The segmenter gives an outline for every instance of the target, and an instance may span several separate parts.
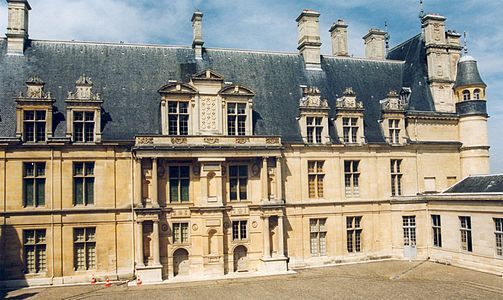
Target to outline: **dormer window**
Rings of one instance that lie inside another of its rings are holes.
[[[66,100],[65,101],[67,105],[67,137],[71,138],[74,143],[94,143],[101,142],[101,106],[103,102],[99,94],[95,94],[92,90],[93,84],[90,77],[83,75],[76,82],[76,92],[69,92]]]
[[[189,105],[189,101],[168,101],[168,123],[169,135],[188,135],[189,129],[189,111],[188,109]]]
[[[381,105],[381,119],[382,129],[387,142],[393,145],[400,145],[406,143],[405,118],[405,104],[404,100],[400,98],[397,92],[392,89],[388,94],[386,99],[380,101]]]
[[[328,133],[328,113],[329,109],[327,101],[321,99],[321,94],[318,88],[314,87],[302,87],[303,96],[300,100],[299,107],[300,114],[299,119],[299,123],[301,130],[301,134],[305,143],[312,144],[325,144],[331,142]]]
[[[390,119],[388,120],[389,134],[389,139],[391,144],[396,144],[400,143],[400,119]]]
[[[224,133],[225,134],[233,136],[240,136],[251,135],[253,134],[252,123],[252,112],[254,92],[248,88],[240,85],[228,84],[221,89],[218,93],[222,98],[224,109],[224,120],[226,120],[223,125]]]
[[[246,124],[247,118],[246,107],[246,103],[237,103],[231,102],[227,104],[227,125],[228,135],[238,135],[242,136],[246,135]]]
[[[363,144],[365,140],[363,129],[363,122],[364,110],[363,103],[356,100],[356,93],[350,88],[346,88],[342,98],[337,99],[336,104],[336,114],[334,122],[340,142],[347,145],[356,145]]]
[[[465,90],[462,92],[463,98],[464,101],[470,100],[470,92],[469,90]]]
[[[16,99],[16,114],[18,119],[16,131],[16,136],[20,138],[25,142],[34,143],[46,142],[52,135],[52,116],[54,99],[52,99],[50,93],[45,93],[44,88],[45,83],[37,76],[33,76],[26,82],[27,86],[27,90],[26,94],[21,93]]]

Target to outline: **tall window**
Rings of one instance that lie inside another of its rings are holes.
[[[475,89],[474,92],[474,99],[476,100],[480,100],[480,89]]]
[[[23,206],[45,206],[45,162],[37,162],[35,163],[23,163],[24,170],[23,179]]]
[[[323,126],[322,122],[323,118],[321,117],[308,117],[306,118],[307,126],[307,139],[308,143],[322,143],[322,136]]]
[[[345,117],[347,118],[343,118],[343,133],[344,143],[357,143],[358,125],[358,118],[352,117]]]
[[[228,135],[246,135],[246,103],[227,103],[227,113]]]
[[[441,219],[440,215],[431,215],[432,223],[433,242],[433,246],[436,247],[442,247],[441,225]]]
[[[401,166],[402,160],[391,159],[390,161],[391,181],[391,195],[393,196],[397,196],[402,195],[402,177]]]
[[[404,246],[415,246],[416,244],[416,221],[415,216],[403,216],[403,226]]]
[[[309,198],[324,198],[324,173],[323,169],[324,161],[308,161],[308,188]]]
[[[92,111],[75,111],[73,118],[73,133],[75,142],[94,142],[94,135],[95,119],[94,121],[95,113]]]
[[[74,266],[75,270],[85,270],[96,269],[96,227],[89,227],[87,228],[74,228]]]
[[[326,227],[326,219],[310,219],[310,251],[312,256],[326,256],[326,236],[327,232]]]
[[[232,222],[233,230],[232,228],[233,236],[233,240],[243,240],[247,239],[247,221],[234,221]]]
[[[400,143],[400,139],[399,137],[400,133],[400,129],[399,125],[400,121],[399,119],[390,119],[388,120],[389,130],[389,142],[392,144],[396,144]]]
[[[496,249],[496,255],[501,256],[503,256],[503,218],[494,218],[495,225],[495,229]]]
[[[74,196],[74,205],[90,205],[94,204],[94,183],[95,179],[94,174],[94,162],[78,162],[74,164],[73,182]]]
[[[467,216],[461,216],[460,218],[459,216],[460,222],[461,243],[461,249],[467,251],[472,252],[472,243],[471,222],[471,218]]]
[[[463,96],[463,100],[470,100],[470,92],[467,90],[463,90],[462,94]]]
[[[359,167],[359,161],[344,161],[345,183],[345,196],[349,198],[350,197],[359,197],[359,177],[360,175],[358,167]]]
[[[183,101],[168,101],[168,135],[188,135],[188,126],[189,114],[188,110],[189,102]]]
[[[24,257],[25,273],[38,273],[42,272],[46,270],[46,229],[38,229],[36,230],[23,230],[23,239]]]
[[[347,217],[346,219],[347,235],[347,250],[349,253],[356,252],[360,252],[361,250],[361,232],[362,234],[361,221],[362,217],[360,216],[356,216],[358,217]]]
[[[46,111],[40,110],[30,110],[28,111],[24,111],[24,119],[23,117],[24,129],[23,133],[24,135],[24,141],[29,142],[42,142],[46,141]]]
[[[188,243],[188,223],[173,223],[173,243],[180,244],[184,244]]]
[[[248,167],[245,165],[240,165],[238,166],[229,166],[229,172],[230,194],[230,201],[242,201],[247,200],[248,175]]]
[[[189,194],[190,174],[190,170],[189,166],[170,166],[169,169],[170,194],[170,203],[181,202],[189,202]]]

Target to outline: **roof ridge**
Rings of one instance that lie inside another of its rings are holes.
[[[414,36],[399,44],[390,49],[389,52],[391,52],[400,47],[408,43],[413,40],[419,36],[421,36],[421,33],[419,33]]]

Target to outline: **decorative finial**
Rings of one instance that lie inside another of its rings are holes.
[[[423,0],[421,0],[419,1],[420,9],[419,17],[422,21],[422,19],[425,15],[424,11]]]
[[[467,33],[465,30],[464,35],[464,54],[468,54],[467,39]]]

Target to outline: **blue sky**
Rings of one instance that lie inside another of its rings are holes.
[[[344,0],[294,1],[254,0],[108,0],[29,0],[33,9],[30,15],[30,38],[37,39],[75,40],[164,44],[175,45],[191,45],[192,32],[190,18],[195,9],[200,9],[204,14],[204,38],[206,47],[251,49],[296,52],[297,38],[296,18],[302,9],[308,8],[320,12],[320,28],[323,45],[321,54],[330,54],[330,48],[328,28],[335,21],[342,17],[349,26],[349,51],[356,56],[363,56],[363,42],[361,38],[371,27],[384,27],[384,22],[388,21],[392,47],[420,32],[418,0]],[[503,126],[503,31],[498,20],[503,16],[503,5],[501,0],[424,0],[424,11],[442,14],[447,17],[447,28],[467,32],[470,54],[478,60],[481,74],[488,85],[489,137],[491,148],[491,172],[503,174],[503,139],[498,139],[499,131]],[[6,28],[7,12],[5,1],[0,1],[0,28]]]

